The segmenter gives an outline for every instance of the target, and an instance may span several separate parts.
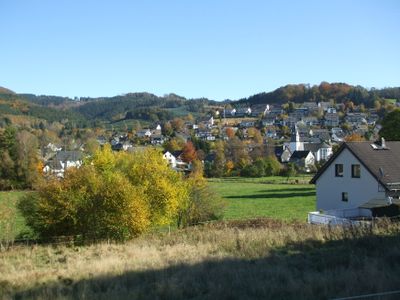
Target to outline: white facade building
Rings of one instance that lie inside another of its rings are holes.
[[[330,210],[343,210],[361,208],[369,208],[373,213],[375,208],[388,206],[399,202],[400,190],[400,142],[384,142],[372,144],[369,142],[355,142],[343,143],[340,148],[329,160],[314,177],[310,182],[316,184],[317,210],[327,211]]]

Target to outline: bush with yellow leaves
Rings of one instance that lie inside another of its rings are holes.
[[[59,236],[81,236],[84,240],[103,239],[125,240],[138,235],[153,226],[174,223],[180,209],[187,202],[190,195],[190,183],[180,174],[170,169],[158,151],[151,149],[136,153],[115,153],[106,145],[103,150],[99,150],[78,169],[71,169],[66,172],[64,179],[52,179],[42,184],[38,189],[37,193],[30,194],[19,203],[19,207],[23,214],[29,226],[43,238]]]

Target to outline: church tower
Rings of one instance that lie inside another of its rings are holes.
[[[294,133],[292,130],[291,140],[289,146],[289,148],[292,153],[295,151],[302,151],[304,150],[304,146],[303,142],[300,141],[300,137],[297,126],[296,124],[294,127]]]

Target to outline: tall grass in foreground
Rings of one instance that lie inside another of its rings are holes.
[[[236,221],[215,223],[163,234],[148,234],[124,244],[111,244],[105,243],[86,246],[46,246],[16,247],[9,251],[0,253],[0,298],[61,299],[234,299],[325,299],[400,289],[400,224],[384,221],[377,223],[371,228],[337,228],[319,227],[301,223],[288,223],[266,219],[249,221]],[[395,299],[396,295],[383,299]]]

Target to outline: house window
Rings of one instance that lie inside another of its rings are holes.
[[[338,177],[343,177],[343,164],[335,164],[335,176]]]
[[[354,164],[351,166],[352,174],[352,178],[360,178],[360,165],[358,164]]]
[[[342,192],[342,201],[347,202],[348,202],[348,193],[346,192]]]

